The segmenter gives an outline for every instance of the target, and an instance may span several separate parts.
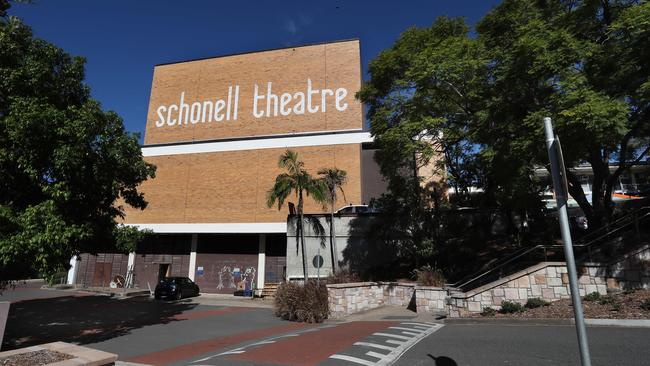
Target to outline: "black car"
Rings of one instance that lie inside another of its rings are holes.
[[[159,281],[154,292],[155,299],[160,299],[164,297],[176,299],[178,300],[188,296],[199,296],[199,287],[192,280],[187,277],[167,277]]]

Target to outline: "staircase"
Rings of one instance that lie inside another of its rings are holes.
[[[612,222],[608,225],[589,234],[574,242],[573,247],[577,263],[597,262],[630,250],[630,246],[640,246],[649,239],[642,237],[642,232],[646,231],[650,223],[650,206],[645,206],[633,211],[626,215]],[[559,262],[564,262],[563,244],[550,244],[521,249],[491,264],[488,268],[470,275],[455,283],[445,285],[451,294],[466,292],[542,262],[554,261]],[[631,235],[633,240],[628,240]]]
[[[265,283],[261,293],[259,297],[275,297],[276,292],[279,285],[279,283]]]

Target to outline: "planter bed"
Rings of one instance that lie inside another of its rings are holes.
[[[23,348],[4,352],[0,352],[0,365],[5,366],[43,366],[47,365],[66,366],[76,366],[91,365],[95,366],[108,365],[113,365],[119,356],[114,354],[96,350],[63,342],[54,342],[41,345]]]
[[[650,310],[642,309],[641,304],[645,301],[650,301],[650,290],[637,290],[624,293],[608,295],[607,297],[590,301],[582,299],[585,318],[592,319],[650,319]],[[499,313],[489,316],[499,318],[524,318],[569,319],[574,317],[573,309],[570,298],[553,302],[549,305],[514,313],[503,314]],[[486,315],[474,314],[470,317],[489,317]]]

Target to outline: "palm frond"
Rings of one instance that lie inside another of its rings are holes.
[[[305,216],[304,218],[307,224],[311,227],[315,234],[319,237],[320,241],[321,248],[324,248],[326,243],[325,236],[325,229],[318,218],[313,216]]]

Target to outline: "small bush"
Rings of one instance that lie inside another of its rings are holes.
[[[548,302],[542,299],[538,298],[532,298],[528,299],[525,305],[526,308],[531,309],[537,308],[540,307],[549,306],[551,302]]]
[[[622,306],[622,305],[618,303],[614,303],[612,304],[611,305],[611,309],[609,310],[613,311],[617,311],[616,312],[621,310]]]
[[[487,316],[492,317],[490,316],[495,316],[497,312],[494,308],[490,307],[487,307],[483,309],[483,310],[480,314],[483,316]]]
[[[627,295],[634,294],[637,290],[638,289],[632,288],[628,288],[623,291],[623,294]]]
[[[417,282],[421,285],[426,286],[433,286],[442,287],[445,283],[445,277],[440,269],[436,269],[429,265],[413,270]]]
[[[503,301],[501,305],[501,308],[500,312],[504,314],[516,313],[525,311],[525,307],[519,303],[515,302],[507,301]]]
[[[598,302],[602,305],[615,305],[616,303],[615,298],[609,295],[603,295],[605,296],[600,296],[600,298]]]
[[[650,298],[648,298],[641,302],[641,306],[640,304],[641,309],[650,311]]]
[[[592,292],[584,296],[584,301],[596,301],[600,300],[601,296],[600,293],[596,292]]]
[[[312,280],[303,285],[290,282],[286,282],[279,285],[276,293],[275,302],[275,315],[285,320],[312,323],[319,323],[328,317],[329,313],[327,288],[324,282],[318,283]]]
[[[350,283],[361,282],[361,278],[355,273],[347,269],[343,268],[338,270],[335,274],[330,274],[325,281],[329,284]]]

